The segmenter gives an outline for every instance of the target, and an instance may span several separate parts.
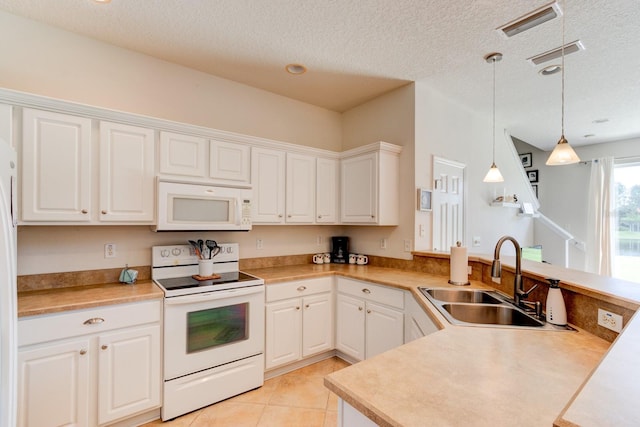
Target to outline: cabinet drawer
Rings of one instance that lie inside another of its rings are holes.
[[[338,292],[364,299],[377,302],[389,306],[401,309],[404,309],[404,294],[402,290],[392,288],[385,286],[357,280],[340,277],[338,279]]]
[[[162,300],[153,300],[142,302],[105,306],[59,313],[21,318],[18,322],[18,345],[22,346],[83,335],[92,334],[115,329],[160,321],[162,309]],[[91,319],[95,319],[96,323],[85,323]]]
[[[333,287],[333,276],[329,276],[312,279],[300,280],[276,284],[266,285],[266,300],[267,302],[298,297],[326,292],[330,292]]]

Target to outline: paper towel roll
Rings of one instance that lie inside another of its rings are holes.
[[[452,246],[450,254],[450,278],[449,283],[456,285],[466,285],[470,284],[468,278],[468,261],[467,248],[460,245],[460,241],[457,246]]]

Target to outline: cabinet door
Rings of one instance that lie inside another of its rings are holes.
[[[90,221],[91,197],[91,119],[24,108],[23,113],[22,176],[22,221]]]
[[[27,347],[19,350],[18,355],[19,372],[18,377],[18,425],[22,427],[43,427],[69,425],[84,426],[94,424],[89,422],[89,371],[90,367],[89,358],[89,339],[80,339],[61,344],[54,344],[38,347]]]
[[[229,180],[241,183],[249,183],[250,179],[250,147],[239,144],[220,141],[210,140],[210,177],[216,179]]]
[[[334,159],[317,158],[316,181],[316,223],[333,223],[337,222],[338,183],[338,161]]]
[[[206,174],[206,167],[207,141],[205,138],[183,135],[164,131],[160,133],[160,173],[165,174],[180,175],[204,178]]]
[[[303,298],[302,346],[302,356],[306,357],[324,351],[334,349],[333,339],[334,320],[332,294],[327,293]]]
[[[358,360],[364,360],[365,356],[365,322],[364,301],[344,295],[338,294],[336,302],[336,349]]]
[[[251,153],[251,180],[253,187],[253,223],[284,223],[285,199],[285,153],[281,151],[253,147]]]
[[[286,222],[291,223],[313,223],[315,216],[316,168],[316,157],[298,154],[287,153],[286,160]]]
[[[345,223],[377,223],[378,171],[378,153],[369,153],[359,156],[343,159],[341,165],[341,221]]]
[[[265,308],[266,320],[266,334],[265,367],[269,369],[287,363],[299,360],[301,356],[301,337],[302,331],[301,327],[302,319],[301,304],[302,300],[298,298],[267,304]]]
[[[161,352],[160,343],[160,325],[154,325],[140,328],[130,328],[111,333],[101,335],[98,340],[99,359],[98,364],[98,423],[103,424],[145,410],[160,407],[161,372],[160,357]]]
[[[404,316],[402,312],[371,302],[367,302],[366,311],[366,359],[386,351],[404,344]]]
[[[152,222],[154,218],[155,185],[154,180],[154,130],[115,123],[100,122],[100,221],[111,221]]]

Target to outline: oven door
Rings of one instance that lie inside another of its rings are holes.
[[[264,287],[262,285],[174,297],[165,299],[164,340],[164,377],[165,381],[244,358],[263,353],[264,345]]]

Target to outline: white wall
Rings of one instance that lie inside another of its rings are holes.
[[[345,228],[344,235],[350,236],[350,250],[353,252],[398,258],[411,259],[411,253],[404,250],[404,239],[414,240],[415,185],[414,180],[414,85],[410,84],[379,97],[343,113],[343,146],[346,150],[378,141],[383,141],[404,147],[400,156],[400,225],[395,227],[350,226]],[[388,239],[387,249],[382,249],[380,242],[384,238]]]
[[[0,87],[122,111],[314,147],[337,151],[341,150],[341,117],[338,113],[180,66],[4,12],[0,10],[0,38],[2,42],[2,54],[0,58]]]
[[[482,181],[491,164],[492,139],[491,116],[482,116],[464,107],[452,102],[425,82],[416,82],[416,89],[416,141],[415,152],[416,186],[433,188],[432,165],[434,155],[466,164],[466,200],[465,243],[471,253],[492,253],[498,239],[504,235],[510,235],[516,238],[523,247],[533,243],[533,227],[531,219],[517,216],[518,209],[492,207],[490,204],[494,197],[494,192],[501,195],[504,190],[508,194],[516,194],[522,197],[527,183],[522,180],[519,159],[511,154],[510,143],[501,132],[496,131],[496,162],[505,179],[505,183],[495,184],[487,184]],[[426,250],[432,248],[431,237],[431,213],[418,212],[416,216],[416,227],[423,223],[429,232],[417,241],[416,248]],[[479,236],[481,244],[475,248],[471,245],[473,236]],[[510,245],[504,245],[504,253],[514,253]]]

